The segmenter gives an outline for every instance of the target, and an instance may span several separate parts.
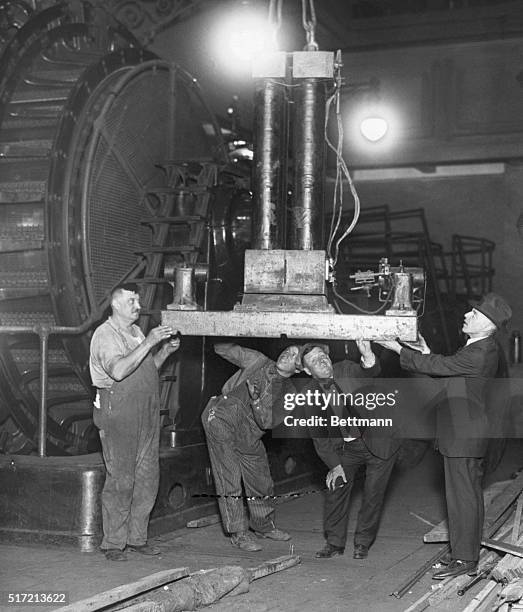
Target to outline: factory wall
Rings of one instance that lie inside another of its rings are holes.
[[[495,175],[474,175],[446,178],[428,178],[363,181],[355,183],[363,207],[389,204],[391,211],[396,211],[422,207],[425,212],[431,239],[442,244],[446,253],[450,251],[452,233],[485,238],[496,242],[493,260],[495,271],[493,289],[506,297],[514,307],[514,316],[511,328],[523,330],[523,237],[522,228],[518,229],[518,219],[523,211],[523,166],[504,164],[504,173]]]

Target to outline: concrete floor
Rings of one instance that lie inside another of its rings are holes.
[[[314,559],[314,552],[323,546],[322,527],[322,492],[309,493],[277,505],[277,525],[292,533],[293,553],[301,556],[301,565],[253,582],[249,593],[225,600],[208,608],[214,612],[325,611],[364,610],[380,612],[403,611],[429,589],[432,582],[428,574],[406,595],[399,600],[389,595],[440,548],[442,544],[424,544],[421,537],[445,516],[441,458],[430,449],[419,466],[405,471],[396,470],[389,490],[379,535],[366,560],[352,560],[352,545],[344,556],[326,560]],[[52,548],[0,545],[0,591],[68,591],[70,603],[165,569],[186,566],[192,571],[224,565],[237,565],[252,567],[266,560],[291,553],[289,543],[263,541],[264,550],[258,553],[244,553],[233,547],[223,535],[219,524],[199,529],[182,529],[153,539],[163,552],[160,556],[150,558],[131,553],[127,563],[110,563],[99,553],[81,553],[71,548]],[[516,469],[523,466],[523,443],[512,440],[500,465],[488,481],[505,480]],[[360,487],[357,485],[353,498],[349,531],[349,543],[360,502]],[[449,609],[456,611],[464,608],[473,595],[482,588],[481,584],[466,595],[453,603]],[[1,605],[0,610],[8,612],[28,612],[35,607]]]

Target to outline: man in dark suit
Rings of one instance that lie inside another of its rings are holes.
[[[395,341],[382,341],[381,345],[400,354],[400,365],[406,370],[436,377],[444,377],[447,389],[447,401],[439,406],[437,440],[439,450],[444,457],[445,483],[451,554],[450,565],[432,575],[435,580],[465,574],[472,575],[476,573],[482,535],[484,514],[481,460],[486,451],[489,429],[485,403],[486,388],[489,380],[495,376],[498,366],[498,346],[494,337],[496,331],[510,320],[512,312],[509,306],[503,298],[490,292],[470,311],[466,313],[462,330],[469,338],[465,346],[452,356],[432,355],[422,336],[417,344],[406,347]]]
[[[343,426],[310,428],[310,433],[317,453],[329,469],[326,479],[327,488],[324,513],[324,533],[326,540],[325,547],[316,553],[317,558],[327,558],[343,554],[347,537],[348,515],[351,489],[358,469],[365,464],[366,472],[362,503],[354,536],[354,559],[365,559],[377,533],[385,494],[395,460],[395,453],[401,444],[392,438],[392,430],[383,427],[381,431],[374,427]],[[346,418],[369,417],[360,410],[354,410],[350,405],[350,394],[354,393],[358,384],[355,379],[373,377],[379,375],[380,367],[368,341],[357,341],[361,356],[361,365],[347,360],[332,365],[327,346],[311,343],[301,348],[301,364],[305,372],[311,375],[314,380],[308,385],[308,390],[320,390],[321,402],[329,399],[329,411],[320,412],[332,423],[331,415]],[[307,405],[308,414],[320,414],[316,405]],[[347,397],[343,402],[336,400]]]

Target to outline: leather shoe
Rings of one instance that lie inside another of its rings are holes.
[[[363,545],[355,545],[353,554],[353,558],[356,559],[362,559],[367,558],[369,548]]]
[[[452,561],[452,557],[450,551],[449,553],[445,553],[437,562],[439,565],[444,566],[448,566]],[[440,566],[435,566],[438,567]]]
[[[112,561],[127,561],[127,558],[123,550],[117,549],[107,549],[103,551],[105,556],[107,560]]]
[[[147,544],[142,545],[128,545],[128,549],[131,551],[137,552],[144,555],[149,556],[153,556],[161,554],[161,550],[157,547]]]
[[[339,547],[331,544],[327,542],[324,547],[324,548],[316,552],[315,557],[318,558],[330,558],[337,555],[344,555],[344,547]]]
[[[436,580],[442,580],[446,578],[452,578],[460,575],[467,574],[472,577],[477,574],[477,561],[467,561],[456,559],[451,561],[447,567],[438,571],[431,577]]]
[[[248,532],[239,532],[231,534],[230,540],[232,544],[242,550],[249,552],[256,552],[262,550],[262,548],[252,537]]]
[[[275,528],[270,531],[264,532],[255,532],[256,536],[260,538],[267,538],[279,541],[287,541],[291,539],[290,534],[278,528]]]

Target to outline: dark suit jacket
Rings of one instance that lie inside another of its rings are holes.
[[[465,346],[449,357],[435,354],[423,354],[407,348],[402,349],[400,355],[400,364],[406,370],[425,374],[435,377],[443,377],[446,389],[446,398],[437,405],[437,440],[439,449],[442,454],[449,457],[482,457],[486,450],[489,427],[486,409],[485,396],[489,380],[495,376],[498,365],[498,348],[494,337],[488,337]]]
[[[359,389],[363,392],[371,389],[364,379],[378,376],[381,370],[378,359],[372,368],[364,369],[358,364],[348,360],[333,364],[333,378],[343,393],[356,393]],[[319,456],[330,469],[341,463],[340,451],[343,446],[343,437],[339,427],[309,428],[309,430],[316,450]],[[368,426],[363,433],[362,439],[370,452],[377,457],[386,459],[392,456],[398,449],[400,445],[400,441],[394,438],[392,428],[388,427],[377,428]],[[383,414],[370,413],[364,408],[353,406],[352,413],[360,418],[383,418]],[[321,415],[327,417],[330,423],[330,416],[335,413],[330,405]],[[310,389],[321,389],[318,381],[312,380],[306,388]],[[321,414],[309,406],[308,414]]]

